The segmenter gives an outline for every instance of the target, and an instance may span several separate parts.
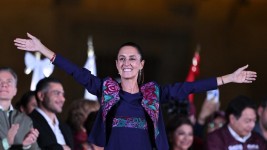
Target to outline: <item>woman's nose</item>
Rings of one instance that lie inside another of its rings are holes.
[[[130,63],[131,62],[127,59],[125,59],[123,63],[126,65],[129,65]]]

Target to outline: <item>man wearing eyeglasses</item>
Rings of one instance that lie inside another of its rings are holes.
[[[1,67],[3,68],[0,68],[0,149],[2,150],[6,150],[11,149],[9,150],[20,149],[28,149],[35,150],[39,149],[36,140],[39,134],[38,130],[34,129],[32,124],[32,120],[25,114],[18,111],[18,110],[14,109],[11,103],[12,99],[16,95],[17,91],[17,76],[13,69],[5,67]]]
[[[40,134],[37,140],[39,147],[43,149],[52,150],[68,150],[73,149],[73,142],[72,133],[70,127],[63,123],[64,122],[59,121],[56,115],[62,112],[62,108],[64,104],[65,100],[64,91],[62,84],[60,81],[54,78],[44,78],[37,83],[35,94],[37,100],[38,106],[29,116],[32,118],[34,127],[35,127],[39,130]]]

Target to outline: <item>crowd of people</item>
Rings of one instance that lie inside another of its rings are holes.
[[[215,89],[222,85],[230,83],[252,83],[256,78],[256,72],[246,70],[248,65],[240,68],[230,74],[191,82],[179,82],[172,84],[160,85],[155,82],[144,83],[144,60],[141,46],[131,42],[123,44],[119,47],[116,62],[116,67],[120,76],[120,82],[110,77],[101,79],[91,74],[90,70],[78,67],[60,55],[52,51],[42,44],[40,40],[28,33],[28,39],[18,38],[13,41],[19,50],[39,52],[49,59],[54,64],[71,76],[91,93],[98,97],[99,101],[89,101],[85,99],[73,100],[66,121],[59,120],[57,114],[62,113],[65,99],[63,83],[59,79],[51,77],[41,79],[36,86],[36,90],[27,92],[13,108],[12,101],[17,91],[17,75],[11,68],[0,68],[0,141],[0,149],[4,150],[11,149],[78,150],[148,150],[165,150],[169,149],[176,150],[227,150],[267,150],[267,98],[257,108],[253,100],[243,96],[238,96],[229,103],[225,112],[218,109],[218,104],[211,100],[204,100],[200,113],[196,119],[191,119],[195,116],[191,113],[175,113],[168,118],[163,118],[163,109],[161,105],[174,101],[179,103],[185,101],[190,93],[199,93]]]

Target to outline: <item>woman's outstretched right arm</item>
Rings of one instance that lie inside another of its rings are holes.
[[[49,59],[54,64],[60,68],[73,77],[76,81],[84,86],[90,93],[98,96],[98,98],[101,94],[101,86],[102,81],[97,77],[93,75],[92,75],[90,71],[84,68],[81,68],[72,63],[66,59],[59,55],[56,56],[55,53],[42,44],[39,39],[35,37],[28,33],[27,32],[27,37],[28,35],[29,39],[17,38],[14,41],[15,47],[16,45],[18,49],[28,51],[35,52],[39,52]]]
[[[53,61],[54,57],[55,57],[55,53],[49,49],[44,45],[41,43],[39,39],[28,33],[27,32],[27,37],[28,35],[29,39],[17,38],[14,40],[15,47],[16,45],[18,49],[22,50],[35,52],[39,52],[49,59],[49,60]]]

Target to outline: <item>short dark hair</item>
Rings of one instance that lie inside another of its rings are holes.
[[[17,75],[13,69],[9,67],[0,67],[0,72],[4,71],[8,72],[13,76],[15,80],[15,84],[17,85],[18,79]]]
[[[180,116],[176,116],[178,117],[174,117],[170,119],[167,125],[167,133],[169,141],[170,147],[172,147],[174,142],[175,142],[173,138],[175,134],[176,129],[177,129],[183,125],[190,125],[188,126],[192,127],[192,131],[194,131],[193,123],[190,121],[188,117],[182,116],[182,117]]]
[[[182,116],[176,116],[178,117],[174,117],[170,119],[167,126],[168,132],[169,133],[171,134],[172,133],[178,128],[183,125],[185,124],[191,126],[193,129],[193,124],[188,117]]]
[[[227,123],[229,123],[229,117],[231,114],[235,116],[236,119],[239,119],[240,118],[242,113],[244,109],[249,108],[253,109],[256,113],[256,104],[249,98],[245,96],[241,95],[239,96],[238,96],[231,100],[226,110],[226,115]]]
[[[49,77],[47,77],[42,79],[37,83],[35,93],[35,96],[38,103],[40,102],[40,101],[37,95],[38,92],[48,90],[49,84],[52,83],[58,83],[62,85],[62,82],[59,80],[55,78]]]
[[[15,106],[17,110],[20,110],[20,106],[24,107],[25,109],[30,101],[30,98],[33,96],[35,96],[35,92],[33,91],[28,91],[22,95],[21,99],[17,102]]]

